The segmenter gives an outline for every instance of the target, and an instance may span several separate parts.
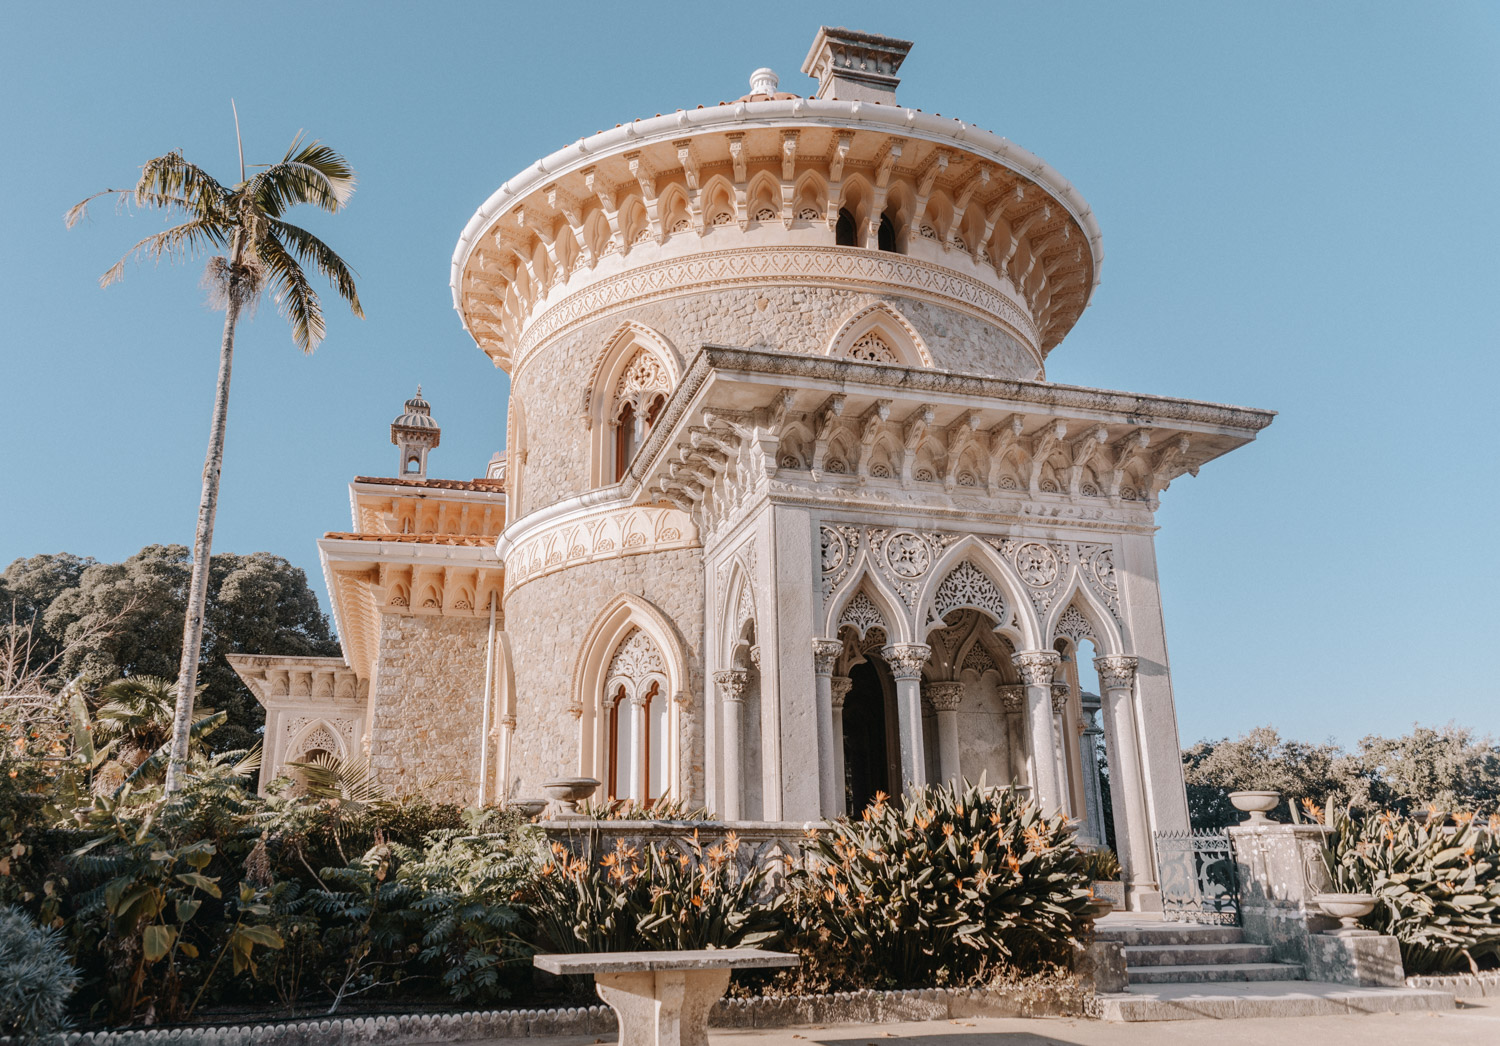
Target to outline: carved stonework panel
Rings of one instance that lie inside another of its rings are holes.
[[[1120,621],[1118,582],[1115,573],[1113,549],[1106,545],[1080,543],[1077,547],[1081,574],[1084,582],[1090,589],[1108,608],[1116,620]]]
[[[633,628],[621,642],[611,660],[606,674],[605,697],[608,702],[618,696],[626,700],[646,697],[653,682],[665,690],[667,682],[664,660],[655,642],[641,628]]]
[[[862,639],[873,629],[878,627],[889,633],[889,627],[879,609],[865,591],[858,591],[845,607],[838,620],[837,627],[841,629],[846,625],[852,627]]]
[[[890,531],[882,528],[866,528],[865,536],[871,559],[878,570],[891,584],[908,608],[914,609],[923,583],[932,565],[939,559],[946,548],[963,536],[958,534],[901,530]]]
[[[982,643],[976,641],[967,652],[960,667],[964,669],[971,669],[980,673],[990,670],[998,670],[998,667]]]
[[[934,596],[933,611],[935,617],[943,619],[956,608],[971,608],[989,614],[998,625],[1010,624],[1012,613],[992,579],[972,563],[966,560],[957,565],[940,583]]]
[[[1054,636],[1065,637],[1071,640],[1075,648],[1085,639],[1094,640],[1093,628],[1078,608],[1074,604],[1069,604],[1060,617],[1054,629]]]
[[[846,354],[849,358],[882,363],[895,363],[899,362],[896,354],[878,331],[872,330],[861,337],[850,346]]]
[[[991,538],[986,540],[1012,565],[1027,587],[1026,591],[1039,616],[1045,616],[1058,597],[1068,576],[1071,557],[1069,546],[1064,544]]]
[[[834,524],[820,526],[822,588],[823,600],[825,605],[833,592],[848,575],[855,562],[860,545],[859,529],[851,526]]]

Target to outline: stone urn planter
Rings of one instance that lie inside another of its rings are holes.
[[[514,811],[528,820],[538,817],[546,808],[547,800],[540,798],[524,798],[513,800],[507,804],[507,809]]]
[[[1124,910],[1126,906],[1124,882],[1117,880],[1094,880],[1091,885],[1096,900],[1110,904],[1114,910]]]
[[[1377,900],[1373,895],[1360,893],[1326,893],[1314,895],[1313,900],[1326,915],[1339,919],[1341,924],[1338,929],[1328,932],[1332,935],[1349,937],[1356,936],[1377,936],[1376,932],[1360,928],[1357,921],[1371,912]]]
[[[549,799],[553,800],[560,808],[558,817],[579,817],[583,816],[578,809],[578,803],[592,796],[601,784],[600,780],[584,777],[551,780],[543,783],[542,787]]]
[[[1235,808],[1248,814],[1243,824],[1250,825],[1259,825],[1273,823],[1266,815],[1279,804],[1281,797],[1278,790],[1248,790],[1228,793],[1228,797]]]
[[[1096,921],[1110,914],[1117,909],[1109,898],[1097,895],[1091,898],[1090,919]]]

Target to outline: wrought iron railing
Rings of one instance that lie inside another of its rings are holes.
[[[1160,887],[1164,918],[1173,921],[1233,925],[1239,922],[1240,891],[1230,837],[1221,829],[1155,832]]]

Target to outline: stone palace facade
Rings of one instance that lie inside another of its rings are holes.
[[[685,799],[735,821],[805,822],[860,808],[877,792],[961,776],[1019,788],[1079,819],[1084,838],[1104,839],[1096,746],[1107,754],[1114,834],[1134,906],[1149,905],[1156,887],[1151,832],[1188,827],[1154,546],[1158,498],[1172,480],[1250,441],[1273,417],[1267,411],[1047,382],[1044,363],[1090,302],[1103,254],[1091,208],[1059,172],[1008,140],[964,122],[900,106],[895,89],[909,42],[825,27],[802,67],[818,82],[811,98],[783,92],[764,68],[740,100],[641,119],[580,139],[509,178],[464,228],[451,267],[455,308],[479,348],[510,375],[507,452],[472,482],[429,479],[427,456],[441,435],[420,392],[392,426],[398,473],[351,484],[352,529],[319,542],[344,658],[236,657],[235,666],[267,709],[265,780],[310,752],[365,756],[388,786],[466,802],[535,797],[546,779],[587,775],[610,797]]]

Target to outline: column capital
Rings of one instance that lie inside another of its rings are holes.
[[[998,693],[1003,705],[1004,711],[1008,713],[1020,713],[1025,706],[1026,689],[1025,684],[1005,684],[998,687]]]
[[[645,709],[648,703],[648,699],[646,695],[637,693],[629,696],[626,700],[632,709]]]
[[[1066,682],[1052,682],[1051,687],[1052,708],[1055,713],[1060,713],[1064,711],[1071,689]]]
[[[931,646],[920,643],[900,643],[883,647],[881,652],[896,679],[917,679],[931,654]]]
[[[929,682],[923,684],[923,693],[937,712],[952,712],[958,710],[964,695],[964,685],[960,680],[951,682]]]
[[[1025,684],[1033,686],[1046,686],[1051,684],[1055,669],[1061,663],[1061,656],[1054,650],[1018,652],[1012,656],[1012,664],[1019,670]]]
[[[720,670],[714,674],[714,681],[721,701],[738,703],[742,701],[748,680],[748,671],[743,669]]]
[[[845,676],[833,676],[830,680],[830,688],[831,704],[834,709],[842,709],[846,698],[853,685],[852,678]]]
[[[759,644],[749,647],[748,655],[750,661],[758,672],[761,667],[761,648]]]
[[[1095,658],[1093,663],[1101,678],[1101,684],[1107,690],[1133,688],[1134,681],[1138,666],[1138,657],[1126,655],[1109,655]]]
[[[816,638],[811,641],[816,673],[821,675],[830,674],[836,660],[844,650],[844,644],[841,640]]]

